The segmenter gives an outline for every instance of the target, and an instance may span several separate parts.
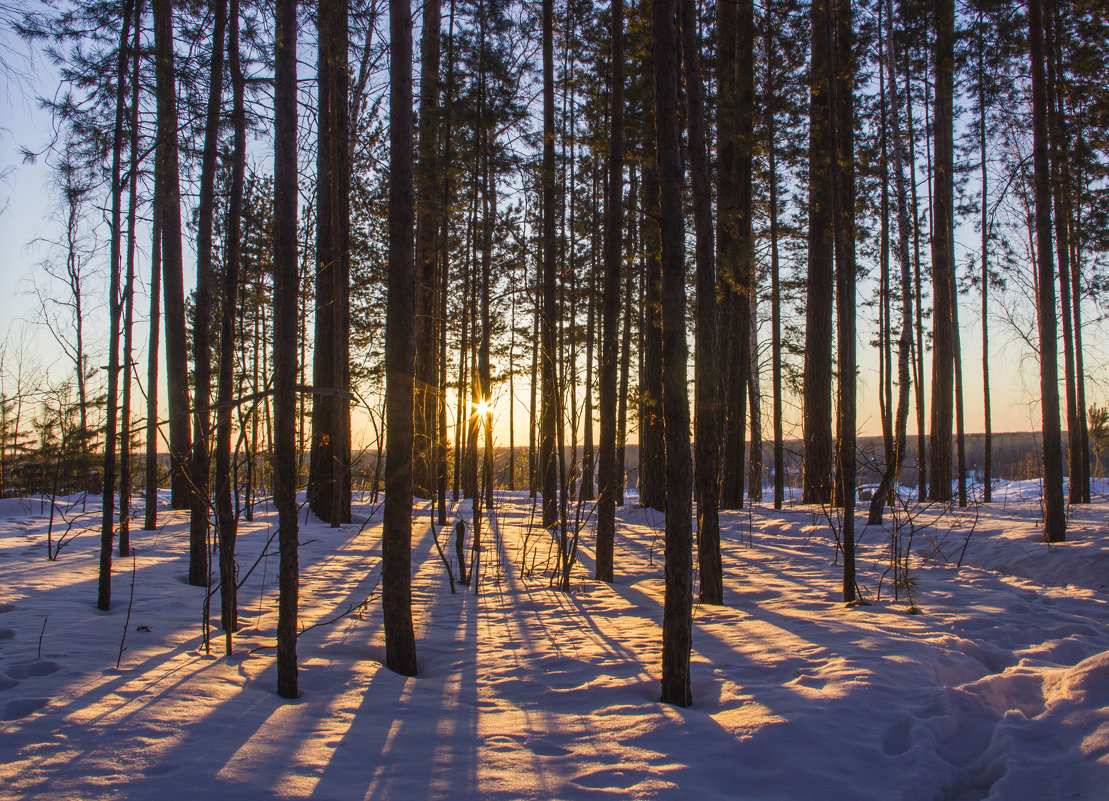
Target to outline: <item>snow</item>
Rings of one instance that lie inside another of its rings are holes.
[[[46,558],[49,506],[38,499],[0,499],[0,799],[289,798],[340,799],[844,799],[1108,799],[1109,790],[1109,502],[1103,481],[1091,506],[1071,508],[1067,543],[1049,546],[1040,540],[1039,485],[999,484],[994,504],[963,510],[913,507],[912,605],[890,585],[890,527],[867,526],[859,509],[859,585],[868,604],[845,607],[832,532],[822,509],[799,506],[778,511],[765,504],[721,515],[726,606],[695,606],[691,709],[658,703],[663,539],[661,514],[629,505],[618,510],[615,585],[592,581],[592,530],[584,528],[570,594],[554,590],[544,567],[556,563],[550,537],[533,526],[538,510],[527,496],[499,495],[492,533],[485,527],[478,586],[451,591],[431,535],[426,504],[415,508],[413,533],[414,611],[421,673],[408,679],[384,669],[379,585],[381,507],[359,500],[354,523],[333,529],[302,513],[300,698],[288,703],[275,695],[276,541],[265,551],[277,517],[266,504],[239,531],[240,576],[258,562],[240,590],[241,623],[232,657],[224,656],[217,594],[212,601],[211,654],[202,645],[201,611],[205,590],[186,584],[187,515],[162,508],[157,532],[132,531],[136,558],[114,560],[112,611],[95,610],[100,507],[90,499],[64,499],[77,533],[53,563]],[[439,536],[446,553],[455,515],[470,516],[463,501]]]

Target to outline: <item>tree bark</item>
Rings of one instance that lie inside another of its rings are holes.
[[[411,80],[412,48],[411,2],[390,1],[390,149],[388,302],[386,340],[386,460],[385,506],[382,539],[382,596],[386,642],[386,667],[402,675],[416,675],[417,663],[411,612],[411,539],[414,363],[415,331],[413,228],[414,224],[412,87]]]
[[[318,77],[319,119],[317,210],[316,333],[312,380],[316,388],[333,388],[339,392],[313,395],[313,429],[308,494],[311,508],[320,518],[334,527],[350,521],[351,484],[350,467],[351,456],[349,392],[350,176],[348,101],[348,5],[340,0],[322,0],[318,8],[319,48]]]
[[[705,92],[700,63],[701,42],[695,0],[680,0],[681,37],[688,133],[688,143],[695,237],[696,291],[697,311],[695,341],[695,468],[694,475],[697,506],[697,544],[700,580],[700,602],[721,605],[723,597],[718,510],[719,506],[719,408],[718,381],[720,368],[718,347],[715,248],[711,214],[711,192],[705,117]]]
[[[623,28],[624,20],[623,0],[612,0],[611,41],[611,99],[609,145],[607,160],[608,179],[604,227],[604,267],[602,313],[601,365],[599,372],[599,430],[596,565],[595,576],[597,580],[611,582],[614,576],[615,507],[618,479],[616,472],[617,440],[617,369],[618,343],[617,339],[620,309],[620,278],[622,254],[623,218],[624,52]]]
[[[814,0],[811,9],[811,75],[809,159],[808,240],[808,276],[806,292],[805,358],[803,372],[803,428],[805,440],[803,502],[826,504],[832,501],[831,373],[832,363],[832,313],[834,306],[835,271],[833,238],[832,181],[834,134],[829,122],[831,114],[829,79],[825,65],[831,44],[828,40],[827,4],[833,0]]]
[[[233,142],[231,191],[228,206],[228,237],[220,330],[220,362],[217,394],[216,505],[221,587],[221,624],[225,633],[226,653],[232,653],[232,632],[238,631],[237,608],[237,579],[235,573],[235,558],[237,523],[232,504],[232,415],[235,391],[233,367],[235,344],[235,327],[241,257],[242,219],[246,156],[246,121],[244,91],[245,84],[240,56],[239,0],[230,0],[230,27],[227,45],[233,94]]]
[[[188,464],[190,449],[190,424],[187,351],[182,258],[182,233],[178,149],[178,118],[171,0],[152,0],[157,65],[158,127],[162,183],[161,201],[162,265],[169,430],[169,452],[171,467],[171,504],[174,509],[188,509],[192,495]],[[190,536],[190,557],[189,582],[195,586],[204,586],[207,578],[207,559],[202,541]]]
[[[678,44],[674,24],[675,0],[653,0],[653,25],[657,152],[659,181],[668,190],[660,195],[660,225],[662,280],[663,354],[663,410],[666,447],[665,588],[663,620],[662,702],[684,707],[691,705],[690,660],[692,629],[692,541],[691,518],[692,475],[686,369],[688,351],[685,335],[684,225],[681,202],[682,171],[678,115]]]
[[[111,564],[114,535],[116,475],[117,398],[119,374],[119,350],[122,224],[121,218],[122,190],[121,169],[125,108],[128,46],[134,8],[134,0],[126,0],[123,10],[117,60],[115,116],[112,141],[110,274],[109,303],[109,349],[103,485],[103,496],[97,608],[106,612],[111,606]]]
[[[299,696],[297,672],[297,615],[299,590],[298,529],[296,497],[296,466],[298,455],[295,447],[298,309],[297,234],[297,82],[296,68],[297,0],[276,0],[275,60],[274,249],[274,501],[279,517],[279,548],[280,552],[277,645],[278,694],[287,699]]]
[[[892,17],[892,0],[886,0],[884,40],[885,48],[885,67],[889,79],[895,190],[897,211],[898,235],[897,252],[900,269],[901,313],[902,320],[898,344],[898,394],[893,451],[879,486],[872,497],[867,524],[881,525],[884,504],[898,502],[894,490],[899,482],[901,467],[906,449],[908,410],[910,399],[910,366],[913,330],[913,273],[909,255],[909,220],[904,170],[904,152],[900,127],[900,102],[897,89]]]
[[[226,27],[228,14],[227,0],[212,0],[210,5],[214,14],[209,85],[197,217],[197,277],[193,323],[194,402],[191,474],[193,478],[190,521],[190,541],[208,542],[210,490],[209,492],[211,413],[210,407],[211,381],[211,347],[210,343],[212,254],[218,136],[222,115],[223,71]],[[238,248],[239,240],[228,233],[228,247]]]
[[[556,368],[557,351],[555,334],[557,321],[555,286],[555,159],[553,33],[553,0],[542,0],[543,109],[543,151],[541,172],[542,190],[542,239],[541,250],[543,281],[543,299],[541,315],[541,370],[542,378],[539,455],[543,499],[542,520],[544,528],[551,528],[558,520],[557,488],[558,484],[558,469],[555,450],[556,427],[562,423],[557,419],[558,395]]]
[[[929,498],[942,502],[952,500],[951,472],[954,375],[954,336],[952,307],[954,295],[953,228],[954,200],[953,157],[954,0],[935,0],[935,62],[936,76],[934,126],[935,171],[932,177],[934,185],[932,255],[933,289],[933,338],[932,405],[930,433],[931,468]]]
[[[441,388],[438,384],[437,345],[436,327],[443,323],[437,320],[437,256],[436,238],[442,226],[443,208],[439,195],[441,185],[439,160],[439,79],[441,23],[441,0],[425,0],[423,14],[423,34],[421,38],[421,65],[418,155],[415,178],[417,203],[416,240],[415,335],[416,339],[415,376],[413,490],[419,497],[432,499],[435,484],[432,454],[438,424],[436,412]]]
[[[828,7],[828,39],[836,44],[828,60],[835,70],[828,78],[832,89],[832,117],[830,121],[835,137],[835,160],[832,166],[832,179],[836,276],[836,304],[838,342],[836,465],[835,472],[839,479],[843,506],[841,541],[844,559],[843,598],[847,604],[856,600],[854,515],[856,500],[856,300],[855,207],[854,154],[854,114],[853,91],[855,71],[853,20],[850,0],[836,0],[835,11]]]
[[[141,56],[140,52],[142,9],[141,2],[137,2],[134,13],[133,36],[129,57],[132,63],[131,82],[129,190],[127,249],[127,270],[123,293],[123,320],[122,401],[120,424],[120,516],[119,552],[121,557],[131,556],[129,538],[132,483],[131,448],[131,405],[133,337],[133,318],[136,242],[136,222],[138,201],[137,186],[138,165],[140,161],[138,129],[139,123],[139,87]]]
[[[1033,155],[1036,243],[1039,294],[1038,313],[1040,343],[1041,403],[1043,425],[1044,503],[1044,537],[1047,542],[1059,542],[1065,539],[1066,522],[1064,502],[1056,339],[1057,334],[1052,241],[1050,170],[1047,148],[1047,104],[1043,20],[1043,0],[1029,0],[1029,36],[1032,84]]]

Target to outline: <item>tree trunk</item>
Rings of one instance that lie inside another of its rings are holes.
[[[927,449],[925,433],[924,350],[923,321],[923,290],[921,274],[919,223],[919,208],[916,185],[915,137],[912,112],[913,106],[911,88],[909,59],[905,58],[906,115],[912,212],[915,315],[915,335],[914,382],[916,390],[918,501],[926,498],[927,482]]]
[[[1034,176],[1035,220],[1037,247],[1039,297],[1038,310],[1043,428],[1044,496],[1044,536],[1047,543],[1065,540],[1066,521],[1063,492],[1056,341],[1057,332],[1052,243],[1050,168],[1047,149],[1047,92],[1045,82],[1045,63],[1043,21],[1043,0],[1029,0],[1029,36],[1032,79],[1033,154]]]
[[[700,602],[720,605],[723,601],[722,573],[718,511],[719,503],[719,406],[718,383],[720,368],[717,335],[716,273],[711,208],[711,194],[705,119],[705,93],[700,63],[701,37],[698,29],[696,0],[681,0],[680,9],[683,65],[684,69],[690,167],[695,235],[696,291],[695,403],[694,418],[696,452],[694,477],[697,506],[697,544],[700,579]]]
[[[171,504],[174,509],[188,509],[192,495],[188,464],[190,449],[190,426],[187,347],[183,280],[181,207],[178,154],[178,118],[171,0],[152,0],[157,66],[158,126],[162,184],[161,201],[162,265],[169,430],[169,452],[171,467]],[[189,582],[195,586],[203,586],[207,579],[207,561],[204,542],[190,536]]]
[[[160,149],[156,149],[154,188],[154,199],[152,205],[152,233],[150,303],[148,331],[145,464],[145,489],[144,530],[153,531],[157,526],[158,464],[158,417],[159,353],[161,278],[161,194],[162,190]]]
[[[932,406],[930,434],[931,466],[930,499],[943,502],[952,499],[951,474],[954,373],[954,336],[952,307],[954,295],[953,220],[954,209],[953,154],[954,0],[935,0],[936,43],[935,48],[936,88],[934,119],[935,170],[932,177],[934,185],[932,255],[933,291],[933,339]]]
[[[133,28],[133,38],[129,56],[132,62],[131,93],[129,188],[127,249],[127,270],[123,293],[124,335],[122,370],[123,381],[120,426],[120,527],[119,552],[121,557],[131,556],[129,539],[132,481],[131,450],[131,405],[133,337],[133,317],[136,243],[137,189],[137,176],[140,157],[138,149],[140,55],[142,9],[141,3],[136,3]]]
[[[752,292],[749,343],[749,360],[751,365],[748,384],[748,395],[750,438],[750,444],[747,465],[747,496],[750,501],[761,501],[763,493],[763,465],[762,402],[758,353],[757,320],[757,296]]]
[[[989,263],[989,249],[990,231],[987,158],[987,145],[985,47],[983,25],[980,15],[977,60],[979,147],[982,201],[981,210],[981,300],[982,366],[984,420],[983,493],[984,503],[992,503],[992,423],[989,368],[989,345],[988,304],[990,276]]]
[[[781,299],[778,220],[779,216],[776,131],[776,100],[777,88],[774,70],[774,56],[775,50],[773,13],[768,7],[764,30],[767,58],[765,96],[765,118],[767,134],[767,176],[769,188],[769,225],[771,268],[771,344],[772,366],[772,413],[774,436],[773,454],[774,466],[774,509],[781,509],[784,502],[784,449],[782,417]]]
[[[814,0],[811,9],[811,75],[809,159],[808,240],[808,273],[806,303],[805,353],[803,380],[803,428],[805,441],[803,502],[826,504],[832,500],[831,374],[832,364],[832,313],[834,301],[835,272],[833,238],[833,211],[828,199],[832,197],[834,133],[830,125],[831,108],[828,72],[825,66],[829,49],[826,3],[833,0]]]
[[[681,201],[682,172],[678,114],[678,45],[674,24],[675,0],[653,0],[653,28],[658,172],[660,184],[668,189],[660,195],[660,225],[662,280],[663,358],[663,409],[666,450],[665,589],[663,620],[662,702],[684,707],[691,705],[690,660],[692,629],[692,542],[691,519],[692,474],[686,370],[688,350],[685,335],[684,225]]]
[[[835,160],[832,166],[832,188],[836,274],[836,310],[838,326],[838,349],[836,460],[835,472],[839,479],[843,508],[841,543],[844,558],[843,599],[847,604],[856,601],[854,516],[856,497],[856,289],[854,147],[853,89],[856,70],[851,0],[836,0],[835,12],[827,5],[829,43],[835,42],[834,52],[829,53],[832,116],[830,121],[835,140]]]
[[[556,427],[562,422],[557,419],[558,393],[556,370],[557,349],[556,345],[555,248],[555,160],[553,34],[553,0],[542,0],[543,107],[544,125],[541,177],[542,181],[542,227],[543,299],[541,320],[542,401],[541,408],[539,456],[543,500],[542,517],[543,528],[551,528],[558,520],[557,490],[558,470],[555,451]]]
[[[384,623],[386,638],[386,667],[402,675],[415,676],[417,665],[411,613],[411,539],[414,363],[415,331],[413,228],[414,224],[412,88],[411,79],[412,49],[412,24],[410,3],[390,2],[390,157],[388,299],[386,342],[387,375],[386,394],[386,463],[385,512],[382,539],[382,568]]]
[[[617,407],[615,458],[613,481],[614,503],[621,507],[624,503],[624,494],[626,487],[626,449],[627,415],[633,304],[633,290],[635,278],[635,270],[631,269],[633,256],[635,251],[639,226],[637,215],[629,215],[628,237],[625,249],[628,253],[624,261],[624,286],[623,319],[620,349],[620,371]],[[631,172],[631,183],[629,189],[629,196],[633,202],[638,202],[637,174],[633,168]]]
[[[220,362],[217,393],[216,504],[221,586],[221,624],[225,634],[226,654],[232,653],[232,632],[238,631],[237,608],[237,578],[235,572],[235,555],[237,524],[232,505],[232,416],[235,390],[233,366],[235,343],[235,328],[241,255],[241,237],[246,154],[246,121],[243,77],[239,37],[239,0],[230,0],[230,30],[227,44],[233,94],[233,142],[231,191],[227,210],[228,234],[220,331]]]
[[[197,217],[197,273],[193,325],[194,399],[191,475],[193,480],[190,521],[190,541],[208,542],[210,490],[209,492],[211,413],[210,407],[211,381],[211,348],[210,343],[212,252],[218,136],[222,114],[223,70],[226,26],[228,17],[227,0],[212,0],[214,15],[209,85]],[[239,237],[228,233],[228,248],[239,248]]]
[[[753,2],[745,0],[736,4],[719,3],[721,52],[718,81],[721,94],[719,102],[719,137],[718,201],[724,204],[719,211],[717,243],[722,302],[719,341],[726,350],[724,354],[721,436],[722,443],[720,507],[724,509],[742,508],[744,493],[748,388],[751,371],[750,346],[750,319],[755,286],[754,243],[752,233],[753,201],[754,45],[755,27]]]
[[[334,527],[350,521],[351,486],[350,463],[351,455],[349,393],[350,173],[348,102],[348,5],[338,0],[323,0],[319,7],[319,53],[318,72],[319,124],[317,202],[316,334],[313,367],[315,388],[337,390],[334,394],[316,394],[313,398],[313,430],[308,493],[310,505],[317,516]]]
[[[126,88],[128,47],[134,7],[134,0],[127,0],[124,5],[117,59],[115,117],[112,140],[110,277],[109,312],[110,325],[103,486],[103,496],[97,608],[107,611],[111,604],[111,564],[114,534],[116,475],[117,398],[119,374],[119,349],[122,229],[121,210],[123,189],[121,175]]]
[[[609,145],[607,160],[608,179],[604,227],[604,267],[602,313],[601,365],[599,372],[599,430],[596,565],[595,576],[597,580],[611,582],[614,576],[615,505],[619,478],[616,473],[617,439],[617,363],[618,351],[617,332],[620,310],[620,277],[622,254],[623,214],[624,76],[624,15],[623,0],[613,0],[610,38],[612,73]]]
[[[657,222],[659,211],[660,185],[655,148],[651,142],[645,147],[642,180],[644,216],[642,220],[644,245],[645,293],[644,323],[641,327],[641,347],[639,485],[639,502],[642,507],[663,511],[665,507],[665,449],[662,402],[662,332],[661,309],[662,299],[659,230]],[[652,103],[650,114],[655,114]]]
[[[1069,224],[1065,188],[1069,182],[1068,160],[1070,155],[1066,139],[1065,121],[1062,111],[1062,77],[1058,75],[1060,60],[1057,53],[1060,39],[1056,35],[1052,14],[1047,13],[1045,23],[1045,34],[1048,63],[1046,73],[1046,83],[1049,150],[1054,221],[1059,270],[1059,298],[1062,311],[1064,364],[1069,473],[1069,503],[1083,503],[1082,460],[1082,442],[1079,418],[1085,412],[1077,403],[1073,318],[1073,305],[1071,299]]]
[[[432,454],[438,422],[436,418],[437,399],[442,390],[438,385],[437,344],[436,330],[437,294],[436,238],[441,228],[442,206],[439,196],[441,184],[439,172],[439,81],[441,18],[441,0],[425,0],[423,12],[423,34],[421,38],[421,64],[418,160],[416,170],[417,190],[415,320],[416,329],[413,488],[418,497],[432,499],[435,484]]]
[[[883,508],[886,502],[897,503],[895,488],[899,482],[901,467],[906,449],[908,410],[910,398],[910,365],[913,330],[913,273],[909,255],[909,220],[904,170],[904,152],[900,128],[900,103],[897,90],[892,17],[892,0],[886,0],[886,8],[884,37],[886,70],[889,78],[895,184],[898,230],[898,260],[900,268],[901,312],[902,319],[898,345],[898,395],[893,453],[877,490],[872,497],[867,524],[881,525]]]
[[[297,507],[296,502],[296,463],[299,455],[295,449],[298,307],[297,236],[297,82],[296,68],[297,0],[276,0],[275,68],[274,217],[273,246],[274,276],[274,501],[279,517],[279,548],[280,552],[277,645],[278,694],[286,698],[295,698],[299,695],[297,675],[297,616],[299,588]]]

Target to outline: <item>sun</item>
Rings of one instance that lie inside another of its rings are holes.
[[[475,415],[484,417],[492,414],[493,406],[491,399],[482,399],[478,402],[471,404]]]

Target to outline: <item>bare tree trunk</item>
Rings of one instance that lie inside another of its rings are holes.
[[[653,25],[657,152],[660,185],[668,187],[660,196],[660,235],[662,247],[663,408],[666,449],[665,595],[663,618],[662,702],[684,707],[691,705],[690,660],[692,632],[692,535],[691,526],[692,474],[686,370],[688,350],[685,335],[684,225],[681,202],[682,171],[678,117],[678,45],[674,24],[675,0],[653,0]]]
[[[989,214],[987,147],[985,48],[980,15],[977,59],[979,146],[982,202],[981,209],[981,309],[983,400],[984,410],[983,499],[985,503],[992,503],[992,455],[993,451],[989,361],[989,345],[988,304],[990,277],[989,260],[990,221]]]
[[[221,119],[225,38],[228,13],[226,0],[212,0],[214,19],[210,65],[210,77],[203,147],[197,220],[197,278],[193,322],[194,399],[191,475],[193,479],[190,521],[190,541],[208,542],[210,491],[209,490],[211,414],[210,405],[211,383],[211,347],[210,343],[212,254],[218,137]],[[228,247],[239,247],[238,237],[228,236]]]
[[[169,445],[171,468],[171,504],[174,509],[188,509],[192,493],[188,465],[190,449],[190,423],[188,381],[187,346],[183,281],[181,208],[178,155],[178,121],[171,0],[152,0],[157,64],[158,136],[162,169],[161,215],[162,227],[162,281],[166,343],[166,361],[169,422]],[[204,586],[207,575],[207,558],[203,542],[190,536],[190,558],[189,581],[196,586]]]
[[[958,503],[961,509],[967,507],[967,470],[965,441],[961,346],[961,337],[958,312],[958,292],[954,279],[951,284],[953,294],[951,301],[954,374],[956,443],[956,460],[958,479]]]
[[[349,392],[350,175],[348,101],[348,4],[339,0],[324,0],[319,7],[319,65],[318,69],[319,123],[317,202],[316,334],[313,367],[315,387],[338,390],[335,394],[316,394],[313,398],[313,429],[308,494],[312,511],[334,527],[350,521],[350,462],[351,458]]]
[[[720,344],[725,348],[722,407],[722,444],[720,507],[726,509],[741,508],[743,504],[746,460],[746,430],[748,411],[748,388],[752,369],[750,355],[750,326],[752,299],[756,290],[752,223],[754,208],[753,187],[754,125],[754,47],[755,27],[753,2],[745,0],[736,4],[718,2],[718,15],[722,15],[719,34],[721,53],[718,82],[721,90],[719,134],[718,202],[725,203],[719,212],[717,237],[718,249],[717,263],[722,291]]]
[[[1066,522],[1062,482],[1062,464],[1057,367],[1054,274],[1052,244],[1050,168],[1047,150],[1047,93],[1045,83],[1045,65],[1043,19],[1043,0],[1029,0],[1029,35],[1032,78],[1033,153],[1034,173],[1035,221],[1037,244],[1039,298],[1038,309],[1043,429],[1044,495],[1045,508],[1044,537],[1049,543],[1065,540]]]
[[[239,38],[239,0],[230,0],[230,30],[227,44],[233,94],[233,142],[231,190],[228,207],[228,242],[223,290],[223,303],[220,324],[220,362],[217,394],[216,503],[221,589],[221,624],[225,633],[226,653],[232,653],[232,632],[238,631],[237,608],[237,578],[235,572],[235,555],[237,523],[232,505],[232,417],[234,398],[234,381],[233,366],[235,343],[235,328],[241,255],[241,235],[246,156],[246,122],[243,77]]]
[[[900,105],[896,81],[896,64],[893,41],[892,0],[886,0],[885,28],[883,32],[885,49],[885,68],[889,78],[894,167],[894,173],[898,228],[898,259],[900,268],[902,320],[898,344],[898,395],[893,454],[887,464],[880,485],[872,497],[868,519],[869,524],[881,525],[883,508],[887,501],[894,502],[893,488],[897,485],[906,448],[908,409],[910,398],[910,365],[913,330],[913,273],[909,255],[909,219],[904,171],[903,147],[900,128]]]
[[[297,0],[276,0],[275,67],[274,246],[274,417],[274,502],[279,514],[279,547],[280,553],[277,640],[278,694],[286,698],[295,698],[299,695],[297,675],[297,616],[299,587],[295,433],[296,410],[298,273],[297,268],[297,92],[296,79]]]
[[[831,375],[832,359],[832,316],[835,280],[833,233],[834,221],[828,198],[832,197],[832,155],[834,151],[834,132],[830,127],[831,106],[828,71],[824,66],[832,43],[828,41],[827,6],[833,0],[814,0],[811,11],[811,77],[809,158],[808,245],[808,272],[806,305],[805,353],[803,383],[803,429],[805,441],[803,503],[829,503],[832,499]]]
[[[99,567],[97,609],[108,610],[111,604],[111,564],[114,534],[116,475],[117,396],[119,373],[119,335],[121,312],[120,303],[122,226],[121,221],[122,192],[121,167],[126,88],[128,46],[134,9],[134,0],[126,0],[123,9],[117,61],[115,118],[112,138],[110,275],[109,314],[110,318],[107,405],[105,429],[104,482]]]
[[[935,0],[936,41],[935,46],[936,89],[934,119],[935,156],[932,255],[933,289],[933,340],[932,407],[930,434],[931,470],[930,499],[943,502],[951,499],[951,465],[954,376],[954,337],[952,305],[954,296],[953,221],[954,208],[953,155],[954,0]]]
[[[154,201],[152,205],[152,239],[148,355],[146,414],[145,472],[145,499],[144,530],[151,531],[157,528],[158,461],[158,405],[159,359],[161,260],[161,163],[160,156],[156,156],[154,188]]]
[[[781,302],[778,218],[779,214],[776,134],[777,85],[774,68],[775,38],[775,27],[772,10],[768,4],[764,26],[766,65],[765,106],[764,112],[767,135],[767,177],[769,188],[769,225],[771,268],[771,347],[772,369],[772,415],[774,434],[773,456],[774,464],[774,509],[781,509],[784,502],[784,450],[782,416]]]
[[[437,398],[442,389],[437,385],[436,342],[437,281],[436,238],[441,228],[442,206],[439,196],[441,184],[439,173],[439,81],[441,18],[441,0],[425,0],[423,12],[423,34],[421,38],[421,65],[418,161],[417,165],[416,280],[416,337],[413,487],[417,496],[432,499],[435,484],[432,454],[438,423],[436,413]]]
[[[660,184],[654,143],[647,143],[643,156],[642,181],[644,218],[641,222],[643,232],[644,248],[644,321],[641,327],[640,434],[639,463],[639,501],[641,506],[662,511],[665,507],[665,462],[666,458],[662,406],[662,329],[661,312],[662,298],[659,229],[656,221],[659,213]]]
[[[912,222],[913,229],[915,321],[915,335],[914,382],[916,389],[918,500],[926,498],[927,484],[927,449],[925,433],[924,352],[923,319],[923,290],[921,274],[919,223],[919,208],[916,185],[915,137],[912,112],[913,106],[911,88],[909,59],[905,58],[905,85],[907,134],[909,157]]]
[[[622,255],[623,217],[624,75],[624,15],[623,0],[613,0],[610,38],[612,71],[610,125],[607,160],[608,180],[604,227],[604,266],[601,337],[601,364],[599,372],[599,443],[596,561],[595,576],[597,580],[611,582],[614,577],[615,505],[619,479],[616,473],[617,451],[617,361],[618,351],[617,332],[620,310],[620,275]]]
[[[615,457],[613,484],[614,503],[623,506],[626,484],[626,463],[627,415],[633,305],[633,291],[635,279],[635,272],[632,268],[632,259],[636,250],[636,245],[639,226],[637,215],[629,215],[627,255],[624,261],[624,283],[623,324],[621,338],[620,371],[617,410]],[[638,203],[639,199],[637,180],[637,172],[632,168],[631,173],[631,184],[629,188],[629,195],[633,202]]]
[[[382,538],[382,568],[384,623],[386,638],[386,667],[402,675],[412,676],[418,671],[411,613],[411,539],[414,363],[415,329],[413,228],[414,224],[412,86],[411,81],[412,47],[411,5],[394,0],[390,5],[390,126],[389,273],[386,342],[387,373],[385,514]]]
[[[130,544],[129,540],[132,480],[131,451],[131,405],[133,337],[133,318],[136,240],[137,192],[137,176],[140,157],[138,148],[140,53],[142,5],[137,1],[134,13],[133,38],[129,57],[132,63],[130,121],[130,148],[127,253],[127,270],[123,293],[124,335],[122,370],[123,381],[120,426],[120,493],[119,552],[121,557],[130,556]]]
[[[1056,50],[1059,46],[1051,13],[1046,13],[1045,34],[1047,54],[1046,85],[1049,152],[1056,247],[1059,269],[1059,296],[1062,314],[1066,412],[1070,485],[1069,490],[1069,503],[1083,503],[1082,460],[1082,442],[1079,418],[1085,412],[1077,403],[1073,318],[1073,306],[1071,298],[1069,222],[1065,199],[1069,176],[1068,166],[1069,150],[1066,140],[1066,130],[1061,105],[1061,76],[1057,77],[1059,58]]]
[[[762,423],[762,401],[758,352],[756,297],[753,292],[752,297],[750,322],[749,357],[751,367],[748,384],[748,394],[750,441],[748,457],[747,496],[750,501],[761,501],[763,494],[763,446]]]
[[[557,351],[556,334],[555,269],[555,160],[553,34],[553,0],[543,0],[542,11],[543,105],[544,129],[542,168],[542,228],[543,298],[541,322],[542,398],[540,429],[539,456],[543,499],[542,523],[545,529],[554,526],[558,518],[557,492],[558,470],[555,451],[556,427],[561,424],[557,414],[559,389],[557,385],[556,367]]]
[[[705,93],[700,62],[701,40],[697,22],[696,0],[681,0],[680,8],[682,56],[684,69],[690,167],[695,235],[696,293],[697,307],[695,361],[695,465],[694,476],[697,505],[697,544],[700,579],[700,599],[702,603],[719,604],[723,602],[722,573],[718,511],[719,505],[719,393],[720,356],[718,349],[715,248],[712,224],[710,176],[705,118]]]
[[[841,543],[844,558],[843,599],[847,604],[856,600],[854,515],[856,498],[856,294],[854,140],[853,88],[856,70],[851,0],[836,0],[835,8],[826,5],[829,44],[835,43],[828,56],[832,114],[830,126],[834,132],[834,161],[831,169],[836,273],[836,309],[838,329],[837,421],[835,467],[843,504]]]

